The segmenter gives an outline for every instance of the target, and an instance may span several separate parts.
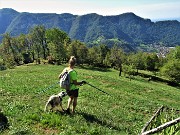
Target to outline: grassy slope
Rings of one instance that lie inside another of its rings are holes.
[[[10,125],[10,129],[1,134],[38,134],[73,134],[123,134],[138,134],[143,126],[150,118],[153,114],[161,105],[165,105],[171,108],[180,109],[179,99],[180,95],[179,89],[165,85],[165,84],[154,82],[148,82],[144,78],[136,77],[131,82],[128,78],[118,76],[118,71],[112,70],[102,71],[94,69],[76,68],[78,74],[79,80],[85,80],[112,95],[111,97],[87,85],[81,86],[80,89],[80,93],[78,101],[77,112],[74,116],[58,113],[44,113],[43,110],[45,103],[50,95],[61,91],[57,83],[52,89],[49,89],[43,93],[35,94],[52,85],[58,81],[57,77],[64,67],[65,66],[39,65],[30,65],[28,66],[22,66],[12,70],[0,71],[0,105],[9,119]],[[68,96],[63,101],[63,106],[66,108]]]

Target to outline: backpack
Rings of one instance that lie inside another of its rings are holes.
[[[60,78],[60,87],[64,89],[69,90],[70,88],[70,83],[71,85],[70,80],[70,74],[69,73],[74,70],[69,70],[68,72],[67,70],[63,73],[62,74]]]

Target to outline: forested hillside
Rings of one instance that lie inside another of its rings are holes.
[[[164,46],[175,46],[180,45],[180,22],[174,20],[153,22],[149,19],[145,19],[138,16],[133,13],[126,13],[114,16],[103,16],[96,14],[90,14],[79,16],[65,13],[65,14],[52,14],[46,13],[47,14],[38,13],[40,14],[30,13],[19,13],[12,9],[0,9],[0,34],[3,34],[7,32],[11,34],[11,36],[17,36],[22,33],[27,34],[31,28],[37,25],[44,25],[46,29],[55,27],[65,31],[69,35],[71,39],[76,39],[86,43],[91,46],[100,43],[104,43],[111,47],[115,43],[121,46],[121,47],[128,48],[127,50],[133,50],[142,44],[148,45],[153,44],[161,44]]]
[[[138,70],[146,70],[155,72],[161,71],[163,75],[173,82],[180,83],[180,75],[179,71],[180,67],[180,46],[177,46],[169,52],[168,50],[165,58],[163,54],[156,55],[156,53],[142,52],[141,51],[128,53],[124,51],[124,48],[120,48],[116,43],[111,48],[104,44],[99,44],[96,46],[89,47],[84,43],[78,40],[73,40],[69,37],[67,33],[57,28],[46,29],[43,25],[33,27],[28,34],[22,34],[16,37],[11,37],[10,34],[4,34],[2,44],[0,47],[0,70],[3,70],[7,68],[13,68],[17,65],[21,65],[35,62],[38,64],[44,63],[55,64],[60,65],[67,62],[70,56],[74,56],[78,59],[77,64],[80,65],[84,65],[84,64],[95,67],[99,67],[103,68],[110,67],[118,69],[120,71],[119,75],[121,76],[122,71],[127,74],[134,75],[138,73]]]

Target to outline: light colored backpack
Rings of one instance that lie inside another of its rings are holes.
[[[70,83],[71,85],[70,80],[70,72],[74,71],[72,70],[68,70],[70,71],[66,70],[65,72],[61,74],[60,79],[60,87],[64,89],[69,90],[70,88]]]

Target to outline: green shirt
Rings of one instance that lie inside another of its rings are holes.
[[[70,90],[74,90],[78,88],[74,83],[73,85],[73,80],[77,80],[77,72],[74,70],[73,70],[69,73],[70,77],[70,82],[71,82],[70,86]]]
[[[70,74],[69,72],[70,78],[70,84],[71,82],[70,86],[70,90],[74,90],[78,88],[74,83],[73,85],[73,80],[77,80],[77,72],[74,70],[69,68],[68,66],[67,68],[65,68],[61,74],[67,71],[70,71]],[[73,70],[71,71],[69,70]]]

